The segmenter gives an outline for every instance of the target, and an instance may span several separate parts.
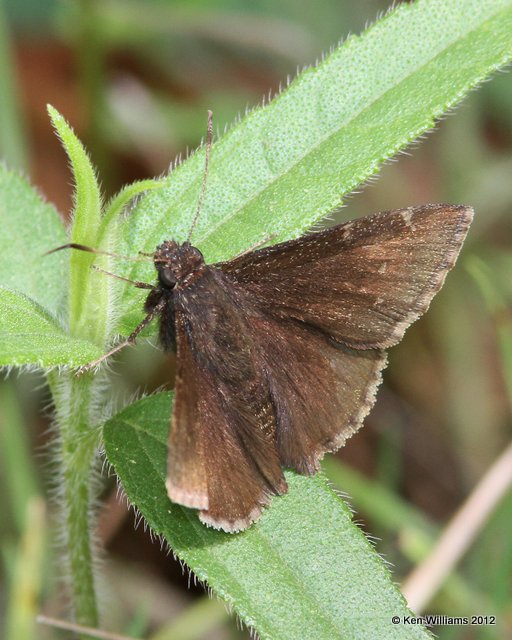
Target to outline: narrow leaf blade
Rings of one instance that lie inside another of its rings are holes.
[[[70,238],[72,242],[96,247],[101,221],[101,195],[95,171],[83,145],[71,127],[57,110],[48,104],[48,110],[53,124],[60,138],[71,163],[75,185],[75,201]],[[69,318],[70,330],[73,335],[80,335],[95,338],[98,334],[103,338],[104,312],[108,295],[108,285],[105,279],[95,281],[94,294],[95,304],[88,305],[91,275],[90,267],[94,259],[93,255],[79,251],[71,251],[69,258],[70,271],[69,292]]]
[[[101,197],[95,171],[84,147],[71,127],[59,112],[48,104],[48,113],[67,154],[71,164],[76,185],[76,198],[71,241],[76,242],[94,242],[101,220]]]

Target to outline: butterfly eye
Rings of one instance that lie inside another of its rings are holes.
[[[172,288],[176,285],[176,279],[171,269],[165,268],[159,271],[159,279],[160,283],[165,287]]]

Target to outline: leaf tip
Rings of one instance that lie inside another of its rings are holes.
[[[61,121],[65,119],[63,117],[60,113],[54,106],[48,103],[47,102],[46,108],[52,122],[55,127],[57,122],[57,121]]]
[[[48,103],[46,106],[53,126],[58,136],[61,140],[66,151],[69,156],[69,144],[73,142],[81,144],[75,134],[72,127],[61,113],[52,105]]]

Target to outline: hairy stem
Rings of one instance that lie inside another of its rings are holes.
[[[76,622],[83,625],[94,627],[98,626],[98,613],[94,573],[94,543],[92,537],[91,513],[95,496],[94,491],[95,483],[90,480],[95,473],[94,464],[95,456],[99,442],[99,430],[95,428],[94,412],[96,388],[96,382],[91,375],[77,377],[71,372],[58,375],[53,373],[49,374],[49,381],[55,405],[57,419],[60,435],[59,440],[58,461],[60,469],[60,484],[62,516],[67,565],[73,599],[74,615]]]

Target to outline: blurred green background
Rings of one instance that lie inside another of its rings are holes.
[[[422,203],[447,201],[474,205],[477,215],[459,263],[426,316],[413,326],[400,346],[392,350],[384,384],[364,430],[324,466],[334,485],[350,496],[357,520],[376,541],[377,549],[392,563],[395,580],[405,582],[479,481],[511,441],[512,372],[512,77],[501,73],[480,88],[426,138],[383,168],[378,180],[362,187],[334,217],[338,221],[376,211]],[[205,133],[207,108],[212,109],[218,132],[304,66],[312,63],[349,33],[357,33],[392,4],[386,1],[323,0],[319,3],[260,0],[79,0],[0,0],[0,154],[10,166],[19,168],[67,218],[73,195],[66,158],[50,126],[45,104],[51,103],[71,122],[91,153],[107,196],[127,182],[164,173],[175,157],[196,146]],[[60,561],[51,492],[52,465],[49,394],[36,374],[10,377],[0,383],[0,636],[10,640],[67,638],[69,633],[34,624],[35,613],[66,618],[68,601],[58,580]],[[135,521],[108,480],[97,533],[105,552],[101,593],[106,628],[153,640],[249,638],[217,600],[210,600],[173,558],[165,553]],[[508,489],[446,580],[430,593],[423,611],[453,616],[496,615],[496,626],[436,626],[434,631],[441,640],[504,639],[512,637],[512,494]],[[129,387],[151,389],[172,379],[172,362],[144,346],[127,356],[124,368]]]

